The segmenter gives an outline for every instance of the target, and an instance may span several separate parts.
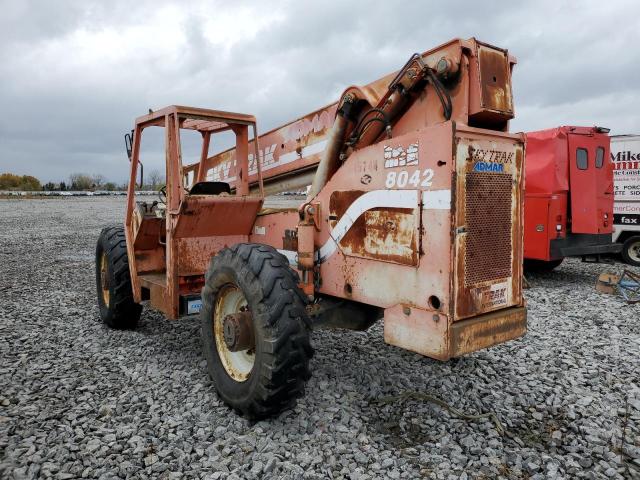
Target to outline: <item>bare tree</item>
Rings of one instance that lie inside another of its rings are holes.
[[[103,185],[104,184],[106,180],[104,176],[101,174],[96,174],[92,176],[92,181],[95,187],[99,187]]]
[[[91,176],[81,173],[74,173],[69,176],[72,191],[73,190],[90,190],[94,182]]]
[[[164,180],[164,175],[157,170],[158,169],[153,169],[148,175],[149,183],[154,189],[161,185],[165,183]]]

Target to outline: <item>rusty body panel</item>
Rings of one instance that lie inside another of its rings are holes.
[[[417,265],[418,257],[419,218],[417,204],[415,208],[373,208],[366,211],[354,221],[351,227],[339,241],[340,248],[344,255],[371,259],[409,265]],[[355,200],[363,195],[365,191],[336,191],[331,194],[329,205],[329,224],[333,229]]]
[[[178,220],[174,233],[176,238],[191,237],[208,237],[234,235],[248,235],[251,231],[256,216],[262,205],[263,201],[261,197],[209,197],[202,195],[186,197],[181,206]],[[212,222],[213,217],[216,221]]]
[[[385,342],[393,345],[397,345],[420,354],[440,360],[447,360],[453,357],[457,357],[523,336],[526,332],[526,309],[522,307],[515,307],[503,311],[489,313],[459,322],[451,323],[437,313],[396,306],[391,309],[385,311],[385,325],[384,332]]]
[[[206,271],[213,256],[222,249],[236,244],[248,241],[248,235],[226,235],[212,238],[200,237],[179,238],[177,242],[177,253],[178,263],[177,272],[180,277],[201,275]]]
[[[475,41],[457,39],[421,54],[414,54],[401,69],[367,85],[347,87],[339,101],[258,137],[253,116],[174,106],[138,119],[133,140],[132,166],[126,224],[135,301],[147,299],[170,318],[180,317],[179,299],[199,293],[210,258],[226,246],[247,241],[271,246],[279,250],[300,275],[300,289],[311,299],[367,307],[383,313],[385,342],[443,360],[524,335],[526,323],[522,285],[523,136],[506,133],[514,114],[510,74],[515,61],[506,51]],[[167,156],[167,197],[165,213],[134,214],[134,188],[141,131],[150,126],[165,127]],[[203,140],[200,161],[182,166],[178,129],[191,128],[201,132]],[[311,186],[308,197],[293,208],[264,208],[264,194]],[[228,130],[236,133],[236,147],[213,155],[208,152],[216,133]],[[215,195],[189,195],[189,187],[206,180],[229,190]]]
[[[450,355],[456,357],[520,337],[526,333],[526,307],[516,307],[499,312],[492,312],[463,321],[454,323],[451,327],[451,334]]]
[[[519,135],[487,135],[474,129],[466,129],[456,141],[457,190],[465,195],[456,195],[456,222],[454,227],[456,260],[453,266],[458,274],[454,287],[457,298],[455,320],[514,305],[521,303],[522,293],[521,289],[523,242],[523,178],[524,158],[523,137]]]

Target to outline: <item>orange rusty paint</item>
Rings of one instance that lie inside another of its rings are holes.
[[[511,89],[509,60],[506,52],[486,47],[481,45],[478,49],[481,77],[480,77],[482,97],[482,105],[487,109],[494,110],[511,114],[513,111]]]
[[[322,145],[328,138],[338,106],[336,102],[259,136],[261,163],[263,176],[267,184],[283,177],[295,175],[316,167],[321,158]],[[453,111],[451,120],[468,125],[470,115],[478,117],[487,114],[492,122],[508,120],[513,117],[513,112],[497,116],[492,109],[481,104],[481,77],[486,76],[482,72],[477,51],[493,49],[505,54],[508,69],[515,60],[503,50],[478,42],[474,39],[464,40],[456,39],[422,53],[422,62],[435,69],[439,61],[445,57],[451,65],[451,70],[457,73],[448,79],[444,79],[452,97]],[[442,106],[435,92],[430,88],[396,119],[392,134],[396,136],[444,121]],[[390,105],[394,102],[388,89],[389,85],[397,76],[399,72],[393,72],[364,86],[352,86],[346,89],[342,96],[350,94],[362,100],[369,107],[362,109],[363,113],[379,102],[388,100]],[[237,180],[233,174],[236,157],[235,149],[231,148],[207,158],[206,169],[211,179],[227,181],[233,186]],[[255,156],[250,162],[250,184],[257,182]],[[184,167],[185,174],[198,169],[198,162]],[[511,99],[510,80],[510,70],[506,78],[509,95]],[[500,127],[506,131],[506,123]]]
[[[400,304],[384,310],[384,339],[386,343],[401,347],[405,349],[443,361],[451,358],[449,347],[449,337],[450,323],[445,315],[414,308]]]
[[[153,306],[163,311],[168,318],[173,319],[179,316],[180,296],[199,294],[210,258],[224,247],[248,240],[257,214],[263,204],[262,185],[259,181],[260,195],[249,195],[248,179],[249,129],[255,134],[255,118],[249,115],[179,106],[171,106],[137,119],[134,133],[130,176],[125,227],[133,292],[136,303],[147,297]],[[200,165],[207,156],[209,138],[212,133],[230,129],[236,133],[236,146],[240,159],[235,174],[242,179],[235,195],[189,195],[182,186],[184,173],[179,132],[181,128],[194,129],[204,134]],[[141,202],[136,204],[134,187],[139,160],[140,136],[147,126],[164,126],[167,170],[166,205],[162,208]],[[257,153],[258,144],[253,141],[255,157]]]
[[[511,340],[521,337],[527,332],[526,307],[515,307],[490,313],[452,324],[450,332],[450,343],[449,357],[456,357]]]
[[[507,132],[509,120],[513,118],[514,114],[511,84],[511,71],[516,60],[505,50],[484,43],[476,42],[470,49],[469,62],[469,125],[478,126],[489,125],[493,128]]]
[[[523,188],[523,138],[515,135],[487,136],[479,130],[460,127],[456,140],[457,164],[456,189],[460,192],[456,197],[456,212],[453,226],[455,250],[455,259],[452,267],[456,273],[454,285],[455,303],[452,313],[455,321],[490,311],[523,304],[521,280],[522,282]]]
[[[372,209],[364,214],[366,234],[364,241],[364,250],[368,257],[410,265],[417,265],[418,258],[417,237],[418,220],[415,211],[408,209]]]
[[[298,170],[316,166],[320,159],[322,150],[317,148],[325,141],[333,123],[337,105],[333,104],[311,113],[281,127],[268,132],[259,137],[260,150],[259,155],[263,176],[267,181],[274,180],[284,175],[290,174],[292,165]],[[204,163],[204,174],[206,178],[218,181],[227,181],[233,188],[238,180],[235,174],[236,162],[236,148],[232,148],[209,157]],[[256,156],[252,154],[249,157],[249,183],[254,186],[258,180]],[[199,164],[193,164],[184,167],[185,174],[198,169]],[[253,152],[253,141],[249,141],[249,150]]]
[[[428,307],[428,298],[432,295],[439,297],[444,306],[448,306],[449,264],[450,224],[450,210],[445,208],[436,209],[426,208],[416,212],[416,240],[423,225],[422,248],[427,261],[412,265],[382,261],[376,258],[367,258],[342,254],[339,250],[320,265],[321,284],[320,293],[351,299],[364,303],[387,308],[399,302]],[[316,246],[324,245],[328,240],[328,230],[333,228],[350,203],[366,192],[387,190],[385,185],[388,172],[401,170],[384,168],[384,141],[353,153],[318,196],[324,215],[320,225],[329,225],[316,234]],[[392,146],[419,144],[419,163],[411,168],[422,172],[431,168],[434,173],[425,191],[451,191],[452,123],[445,123],[393,138]],[[360,239],[366,235],[366,213],[356,220],[339,245],[358,237],[351,232],[361,230]],[[385,211],[394,212],[393,208],[378,208],[370,211]],[[369,176],[366,184],[359,181],[365,174]],[[346,284],[351,285],[351,294],[347,296]],[[409,210],[395,210],[398,213],[411,214]],[[416,254],[419,258],[418,242],[416,242]],[[354,191],[353,186],[359,183],[358,189]],[[333,194],[341,192],[339,196]]]
[[[230,235],[228,236],[218,236],[179,238],[177,241],[177,253],[178,263],[177,270],[179,277],[202,274],[208,269],[211,258],[224,248],[229,247],[238,243],[247,242],[248,238],[246,235]]]
[[[135,254],[135,261],[136,269],[139,274],[161,271],[165,269],[166,261],[164,249],[159,246],[155,247],[157,248],[138,251]]]
[[[164,220],[154,216],[143,215],[140,211],[136,210],[134,213],[133,220],[134,244],[136,250],[142,250],[153,249],[158,245],[158,241],[164,234]]]
[[[523,336],[526,332],[526,308],[522,307],[507,308],[458,322],[450,322],[445,314],[409,307],[405,305],[397,305],[384,311],[384,338],[386,343],[404,348],[429,357],[444,361]]]
[[[186,197],[181,206],[174,234],[176,238],[193,237],[204,237],[234,235],[250,235],[256,216],[262,205],[263,199],[259,197],[237,196],[216,196],[194,195]]]
[[[412,209],[392,208],[373,208],[357,218],[350,229],[340,242],[341,250],[345,255],[372,259],[406,265],[417,265],[418,259],[418,229],[419,221],[417,212]],[[333,227],[339,221],[346,210],[354,201],[365,192],[359,191],[334,191],[330,198],[330,223]]]
[[[181,294],[189,294],[195,291],[199,291],[203,288],[204,284],[204,274],[196,274],[194,275],[180,275],[178,284],[179,288]]]
[[[152,304],[158,304],[169,318],[176,318],[179,296],[198,290],[209,259],[229,242],[250,241],[284,249],[291,265],[299,270],[306,294],[342,298],[385,309],[385,341],[441,360],[520,335],[524,314],[511,315],[524,305],[521,288],[523,137],[506,133],[513,110],[511,95],[511,67],[515,61],[505,51],[476,41],[456,39],[409,60],[402,69],[366,85],[347,88],[339,101],[250,140],[245,126],[252,126],[253,116],[174,107],[140,118],[134,135],[131,179],[135,180],[140,132],[145,125],[164,125],[167,131],[168,207],[164,218],[165,240],[153,244],[153,234],[141,236],[138,246],[155,247],[137,252],[134,233],[154,229],[132,223],[133,192],[128,200],[127,237],[131,259],[142,253],[165,261],[164,269],[135,276],[140,263],[131,261],[136,300],[143,281],[151,291]],[[269,191],[305,187],[327,150],[337,154],[317,188],[310,197],[314,210],[312,217],[290,209],[261,211],[263,195],[255,195],[262,170]],[[205,144],[197,164],[182,166],[178,128],[193,128],[205,134],[229,128],[239,134],[237,147],[211,156]],[[229,182],[230,196],[199,196],[187,194],[181,185],[185,177]],[[448,118],[425,65],[434,70],[440,62],[440,77],[453,108]],[[339,113],[346,137],[362,127],[360,139],[346,146],[342,133],[331,136],[337,111],[352,104],[352,111]],[[479,161],[503,165],[504,171],[473,171]],[[480,258],[484,249],[495,249],[499,258],[488,262]],[[350,214],[356,218],[345,218],[345,211],[364,195],[368,195]],[[388,125],[375,121],[363,127],[368,118],[390,117]],[[162,286],[149,280],[151,274],[166,280]],[[504,206],[495,219],[490,215],[498,204]],[[399,84],[409,92],[400,97]]]

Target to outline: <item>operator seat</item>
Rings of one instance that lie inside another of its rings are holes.
[[[225,182],[213,181],[202,181],[194,184],[189,191],[189,195],[219,195],[223,193],[231,194],[231,188],[229,184]]]

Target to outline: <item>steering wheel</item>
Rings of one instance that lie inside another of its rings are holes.
[[[159,202],[165,205],[166,205],[167,194],[166,191],[167,185],[166,187],[166,184],[162,186],[158,192]],[[184,191],[188,194],[190,191],[187,187],[183,187]]]

